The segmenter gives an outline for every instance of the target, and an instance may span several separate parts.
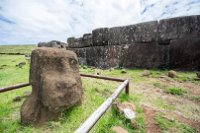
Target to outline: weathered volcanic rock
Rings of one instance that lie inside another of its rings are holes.
[[[85,47],[92,46],[92,34],[90,33],[85,34],[83,36],[82,45],[80,46]]]
[[[183,38],[188,35],[193,35],[195,37],[199,37],[200,35],[200,25],[199,27],[200,21],[200,15],[195,15],[197,16],[189,16],[173,18],[161,20],[159,23],[158,30],[159,40],[167,40]]]
[[[113,128],[112,126],[112,131],[115,133],[128,133],[128,131],[127,131],[123,128],[119,126],[114,126]]]
[[[128,26],[126,26],[127,31],[126,31],[128,34],[128,43],[133,44],[131,43],[140,42],[138,43],[144,42],[144,43],[148,42],[152,42],[157,40],[157,30],[158,22],[156,21],[152,21],[150,22],[141,23],[137,24]]]
[[[67,38],[67,43],[70,48],[72,48],[74,43],[75,43],[75,39],[77,38],[74,37],[71,37]]]
[[[123,26],[119,27],[114,27],[109,29],[109,34],[108,32],[109,39],[108,44],[110,45],[114,45],[127,44],[128,42],[129,34],[128,30],[129,32],[129,28],[126,26]]]
[[[21,122],[24,124],[32,124],[36,125],[42,124],[50,120],[58,118],[63,110],[68,108],[76,104],[81,102],[83,91],[81,85],[81,78],[80,78],[78,62],[76,54],[73,52],[62,49],[42,48],[34,49],[31,56],[30,81],[32,88],[32,92],[30,96],[26,99],[21,108]]]
[[[158,22],[156,21],[151,21],[153,22],[148,22],[136,24],[137,25],[132,25],[117,27],[110,28],[108,33],[109,37],[109,45],[116,45],[127,44],[131,44],[137,42],[141,43],[142,42],[146,43],[147,42],[152,42],[157,40],[157,32]]]
[[[96,29],[92,31],[92,40],[93,46],[97,46],[108,45],[108,41],[109,37],[108,38],[109,29],[107,28],[98,28],[100,29]]]
[[[87,65],[86,58],[86,49],[88,48],[76,48],[72,49],[77,55],[79,63],[79,64],[83,65]],[[70,47],[70,49],[71,49],[71,48]]]
[[[124,58],[124,66],[127,67],[133,67],[150,68],[158,68],[160,65],[160,56],[159,47],[156,43],[152,42],[154,43],[136,43],[129,45],[128,51],[126,56]]]
[[[53,41],[47,42],[42,42],[38,43],[38,47],[48,47],[61,48],[66,48],[67,46],[67,44],[66,43],[54,40]]]
[[[187,69],[194,70],[200,70],[200,39],[199,37],[193,38],[189,36],[184,38],[179,39],[175,39],[170,42],[170,51],[169,49],[170,63],[169,61],[170,68],[179,68],[187,70]]]
[[[170,70],[168,73],[168,77],[175,78],[177,75],[176,71]]]
[[[101,68],[107,68],[111,67],[120,66],[122,65],[122,59],[121,59],[124,53],[123,48],[124,45],[118,46],[120,45],[109,45],[105,46],[97,46],[84,48],[86,49],[86,58],[87,64],[91,66],[95,66]]]
[[[200,79],[200,72],[198,72],[196,74],[198,79],[199,77]]]
[[[84,37],[77,38],[71,37],[67,39],[67,42],[69,46],[69,48],[82,48],[92,46],[92,34],[91,33],[87,33],[82,36]]]
[[[121,66],[129,68],[135,67],[146,68],[177,68],[189,70],[200,70],[200,38],[200,15],[195,15],[193,16],[188,16],[166,19],[158,21],[154,21],[141,23],[132,25],[123,26],[108,28],[101,28],[93,30],[92,34],[86,34],[81,38],[77,39],[72,43],[71,50],[77,51],[76,48],[86,49],[84,50],[78,50],[77,54],[82,55],[81,51],[84,52],[85,57],[80,57],[80,61],[84,60],[88,65],[99,67],[107,68],[117,66]]]

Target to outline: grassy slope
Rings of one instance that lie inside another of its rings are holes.
[[[82,80],[84,92],[84,101],[81,106],[76,106],[64,112],[59,121],[49,122],[45,127],[37,129],[32,127],[24,127],[20,125],[20,116],[19,111],[24,99],[20,102],[12,102],[12,99],[18,96],[22,96],[24,92],[31,89],[30,87],[26,87],[22,89],[8,92],[0,94],[1,99],[0,102],[0,132],[41,132],[71,132],[78,128],[81,123],[114,91],[114,88],[118,86],[118,83],[108,81],[91,79],[89,78],[83,78]],[[135,104],[137,108],[137,116],[136,120],[138,129],[131,129],[130,123],[112,109],[109,109],[103,117],[97,123],[91,132],[100,133],[111,132],[111,127],[115,125],[121,126],[130,132],[144,132],[144,115],[140,106],[142,102],[148,103],[160,109],[164,109],[170,111],[174,110],[176,105],[171,104],[160,98],[155,97],[155,95],[148,93],[145,87],[148,85],[149,87],[160,88],[162,89],[162,84],[154,79],[162,75],[166,75],[167,71],[151,70],[152,73],[151,78],[142,77],[140,76],[143,70],[138,69],[128,70],[128,74],[121,74],[121,70],[117,70],[111,71],[105,70],[105,71],[94,69],[81,69],[79,70],[83,73],[95,74],[97,71],[106,76],[118,77],[123,78],[127,78],[131,80],[130,91],[130,95],[126,96],[124,92],[119,96],[118,101],[129,101]],[[26,61],[23,55],[0,55],[0,87],[7,86],[12,84],[16,84],[22,82],[28,82],[29,68],[28,62],[22,69],[14,66],[20,62]],[[195,77],[195,72],[188,72],[186,73],[180,72],[177,74],[181,75],[175,80],[180,81],[189,81]],[[156,119],[161,126],[167,122],[159,121],[161,119]],[[176,132],[182,131],[186,131],[182,128],[178,127]],[[195,81],[195,85],[200,83]],[[187,92],[184,96],[189,94]],[[17,47],[13,47],[14,50]],[[190,112],[193,110],[189,110]],[[144,88],[141,87],[145,86]]]
[[[19,113],[20,107],[23,101],[19,102],[12,102],[12,99],[18,96],[23,96],[24,91],[31,90],[30,86],[22,89],[8,92],[0,94],[1,99],[0,102],[0,132],[31,132],[35,131],[38,132],[42,132],[45,130],[50,130],[53,132],[71,132],[78,128],[81,123],[97,108],[101,105],[106,98],[110,95],[119,84],[119,83],[107,81],[91,79],[89,78],[82,79],[84,92],[84,101],[82,106],[77,106],[63,113],[63,117],[59,121],[55,122],[51,122],[45,127],[40,129],[36,129],[32,127],[22,127],[20,124],[20,117]],[[22,69],[14,66],[20,62],[26,61],[23,55],[0,55],[0,67],[3,69],[0,69],[0,87],[7,86],[19,83],[28,82],[29,68],[28,62]],[[92,131],[93,132],[111,132],[111,127],[114,125],[120,125],[129,131],[133,133],[133,130],[123,117],[118,116],[115,110],[110,109],[100,120]],[[139,124],[138,132],[144,132],[144,123],[141,110],[138,103],[138,115],[137,119]],[[134,96],[127,97],[123,92],[120,96],[119,101],[123,101],[129,99],[136,101],[139,99]],[[94,70],[86,69],[79,70],[86,73],[94,73]],[[115,71],[117,75],[120,71]]]
[[[32,49],[33,49],[37,46],[35,45],[3,45],[5,46],[0,46],[0,53],[18,53],[23,54],[30,53]]]

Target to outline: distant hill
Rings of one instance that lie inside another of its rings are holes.
[[[38,46],[35,45],[0,45],[0,54],[24,54],[31,53],[32,50]]]

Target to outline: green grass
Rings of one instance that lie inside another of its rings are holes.
[[[174,95],[184,95],[182,94],[186,93],[188,92],[184,90],[184,89],[176,87],[170,87],[172,88],[168,88],[164,89],[164,92]]]
[[[177,72],[177,76],[178,75],[175,79],[176,81],[183,82],[191,82],[197,85],[200,85],[200,84],[199,80],[196,80],[197,76],[196,75],[196,71],[185,71],[181,72]]]
[[[164,100],[160,99],[156,99],[152,101],[152,104],[156,107],[160,108],[161,109],[169,110],[173,110],[176,108],[174,106],[168,103]]]
[[[17,96],[23,96],[25,91],[29,90],[30,92],[31,88],[27,87],[21,89],[3,93],[0,94],[1,99],[0,102],[0,133],[14,133],[12,132],[29,133],[33,132],[40,133],[47,132],[58,133],[70,133],[77,129],[86,118],[106,100],[112,93],[119,84],[120,83],[96,79],[86,78],[82,78],[83,87],[84,91],[84,100],[81,106],[75,106],[63,112],[62,117],[60,117],[58,121],[52,121],[48,123],[48,124],[41,128],[35,128],[31,126],[22,126],[20,123],[20,116],[19,112],[21,105],[25,99],[24,98],[19,102],[12,102],[13,98]],[[123,116],[117,113],[115,109],[110,108],[97,123],[94,127],[91,132],[94,133],[110,133],[113,126],[120,126],[132,133],[145,133],[145,124],[144,115],[141,106],[145,98],[144,95],[136,93],[140,88],[135,92],[135,85],[152,85],[163,90],[168,89],[172,91],[172,93],[177,94],[176,90],[171,89],[167,86],[163,86],[160,82],[153,80],[151,82],[151,78],[155,79],[167,74],[168,71],[164,70],[150,70],[151,74],[148,78],[140,75],[145,71],[142,69],[128,69],[126,74],[121,74],[121,69],[116,69],[112,71],[95,69],[90,67],[86,67],[84,68],[80,66],[80,73],[95,74],[100,71],[100,75],[121,78],[130,79],[131,83],[129,97],[123,91],[116,100],[120,102],[128,101],[136,105],[136,117],[135,119],[137,127],[136,129],[133,129],[130,124],[130,121],[126,120]],[[24,56],[24,55],[0,55],[0,87],[12,85],[20,83],[28,82],[29,74],[29,65]],[[30,53],[35,46],[0,46],[0,52],[15,53]],[[156,107],[163,109],[173,110],[176,108],[166,101],[160,98],[154,98],[150,103]],[[185,82],[184,79],[190,82],[198,83],[192,79],[196,78],[195,77],[195,72],[189,72],[185,74],[182,72],[178,72],[178,77],[174,80],[181,82]],[[192,129],[185,125],[184,129],[179,126],[175,126],[175,129],[180,132],[185,131]],[[27,62],[26,65],[21,68],[15,66],[20,62]],[[160,126],[164,129],[162,123],[164,122],[158,120]],[[191,99],[199,99],[199,97],[195,97],[191,96]],[[170,128],[172,124],[168,124]],[[181,91],[182,94],[186,93]]]
[[[182,95],[188,92],[184,89],[179,87],[169,87],[165,86],[158,82],[154,82],[156,83],[153,83],[154,87],[156,87],[162,89],[163,89],[164,92],[167,93],[174,95]]]
[[[189,99],[194,100],[192,101],[200,102],[200,96],[190,96]]]
[[[155,85],[153,86],[161,89],[164,88],[161,84],[162,83],[156,82],[152,84]]]
[[[79,127],[84,120],[96,109],[105,101],[107,97],[109,97],[114,90],[120,83],[115,82],[100,80],[93,79],[89,78],[83,78],[82,80],[84,92],[84,100],[81,106],[76,106],[71,108],[63,113],[61,118],[57,121],[51,121],[45,126],[41,128],[35,128],[31,126],[22,126],[20,123],[20,113],[19,115],[21,105],[25,99],[24,98],[19,102],[12,102],[13,98],[17,96],[23,96],[25,91],[29,90],[30,92],[31,88],[30,87],[26,87],[22,89],[12,91],[3,93],[0,94],[1,99],[0,102],[0,132],[5,133],[20,132],[24,133],[31,132],[47,132],[49,131],[54,133],[59,132],[59,133],[66,132],[72,132]],[[97,133],[106,132],[111,132],[112,126],[116,125],[124,127],[127,131],[132,132],[144,132],[144,123],[143,114],[140,108],[140,101],[138,96],[134,95],[127,96],[123,91],[118,98],[119,101],[129,101],[137,105],[137,115],[136,119],[138,127],[137,129],[133,129],[128,121],[116,113],[116,111],[110,108],[101,119],[100,119],[91,132]],[[15,67],[19,62],[26,61],[25,57],[22,55],[0,55],[0,67],[3,69],[0,69],[0,87],[8,86],[19,83],[28,82],[29,68],[28,62],[27,64],[21,68]],[[79,69],[83,73],[93,74],[96,70],[89,68],[85,69]],[[116,74],[117,76],[120,71],[116,70]]]
[[[31,53],[31,52],[35,47],[36,49],[36,45],[6,45],[2,46],[1,44],[0,49],[0,53],[14,53],[12,54],[16,53],[15,54],[19,53],[20,54],[24,54]]]
[[[162,117],[161,115],[157,115],[155,118],[155,120],[158,125],[162,131],[163,133],[166,132],[170,132],[170,131],[174,133],[196,133],[195,129],[191,128],[191,127],[184,124],[178,122],[174,120],[172,121]]]

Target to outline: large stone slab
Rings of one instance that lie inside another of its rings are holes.
[[[108,35],[109,29],[107,28],[98,28],[100,29],[96,29],[92,31],[92,42],[93,46],[103,46],[108,45],[108,39],[109,39]]]
[[[83,65],[87,65],[86,56],[86,49],[88,48],[70,48],[70,50],[74,51],[77,55],[79,63],[79,64]]]
[[[77,38],[71,37],[67,39],[67,42],[69,46],[69,48],[80,48],[92,46],[92,34],[91,33],[87,33],[82,36],[84,37]]]
[[[30,76],[30,83],[32,86],[32,92],[30,96],[25,100],[21,108],[21,122],[24,124],[30,124],[39,125],[53,119],[57,119],[60,115],[63,110],[69,108],[74,105],[80,102],[82,98],[83,92],[81,85],[81,80],[79,72],[79,67],[77,57],[75,53],[71,51],[64,50],[51,48],[40,48],[33,50],[31,57]]]
[[[132,44],[137,42],[141,43],[146,42],[152,42],[157,40],[157,29],[158,23],[157,21],[153,21],[151,22],[139,23],[139,24],[124,26],[118,27],[114,27],[109,29],[109,45],[115,45],[128,44]]]
[[[90,33],[86,33],[88,34],[84,34],[83,37],[82,43],[81,47],[85,47],[92,46],[92,34]]]
[[[161,59],[164,58],[162,52],[160,51],[162,51],[161,47],[164,47],[159,45],[155,42],[151,42],[153,43],[135,43],[128,46],[128,50],[124,56],[123,62],[123,66],[125,67],[132,68],[130,67],[147,68],[159,68],[161,65]]]
[[[109,42],[108,40],[109,45],[114,45],[127,44],[128,42],[129,35],[128,32],[129,29],[125,26],[120,26],[122,27],[114,27],[109,29],[109,35],[108,33],[109,38]]]
[[[118,66],[122,66],[122,62],[123,48],[125,46],[117,45],[109,45],[105,46],[97,46],[84,48],[86,49],[86,57],[87,65],[93,66],[101,68],[108,68]]]
[[[171,41],[170,44],[170,54],[169,52],[170,58],[170,68],[191,69],[190,70],[194,69],[199,70],[200,70],[200,39],[199,37],[195,38],[188,37],[186,38],[176,39]]]
[[[87,63],[89,66],[93,66],[101,68],[104,68],[105,64],[104,58],[105,56],[104,46],[96,46],[94,47],[90,47],[86,48],[86,59]]]
[[[146,22],[133,25],[127,26],[126,27],[128,34],[127,32],[128,36],[128,43],[131,44],[137,42],[135,43],[140,43],[153,42],[157,40],[157,30],[158,22],[156,21],[152,21],[150,22]]]
[[[186,37],[189,35],[190,36],[199,37],[200,35],[200,15],[195,15],[197,16],[191,16],[181,17],[166,19],[162,20],[159,22],[158,31],[158,39],[162,41],[165,40],[178,39]]]

